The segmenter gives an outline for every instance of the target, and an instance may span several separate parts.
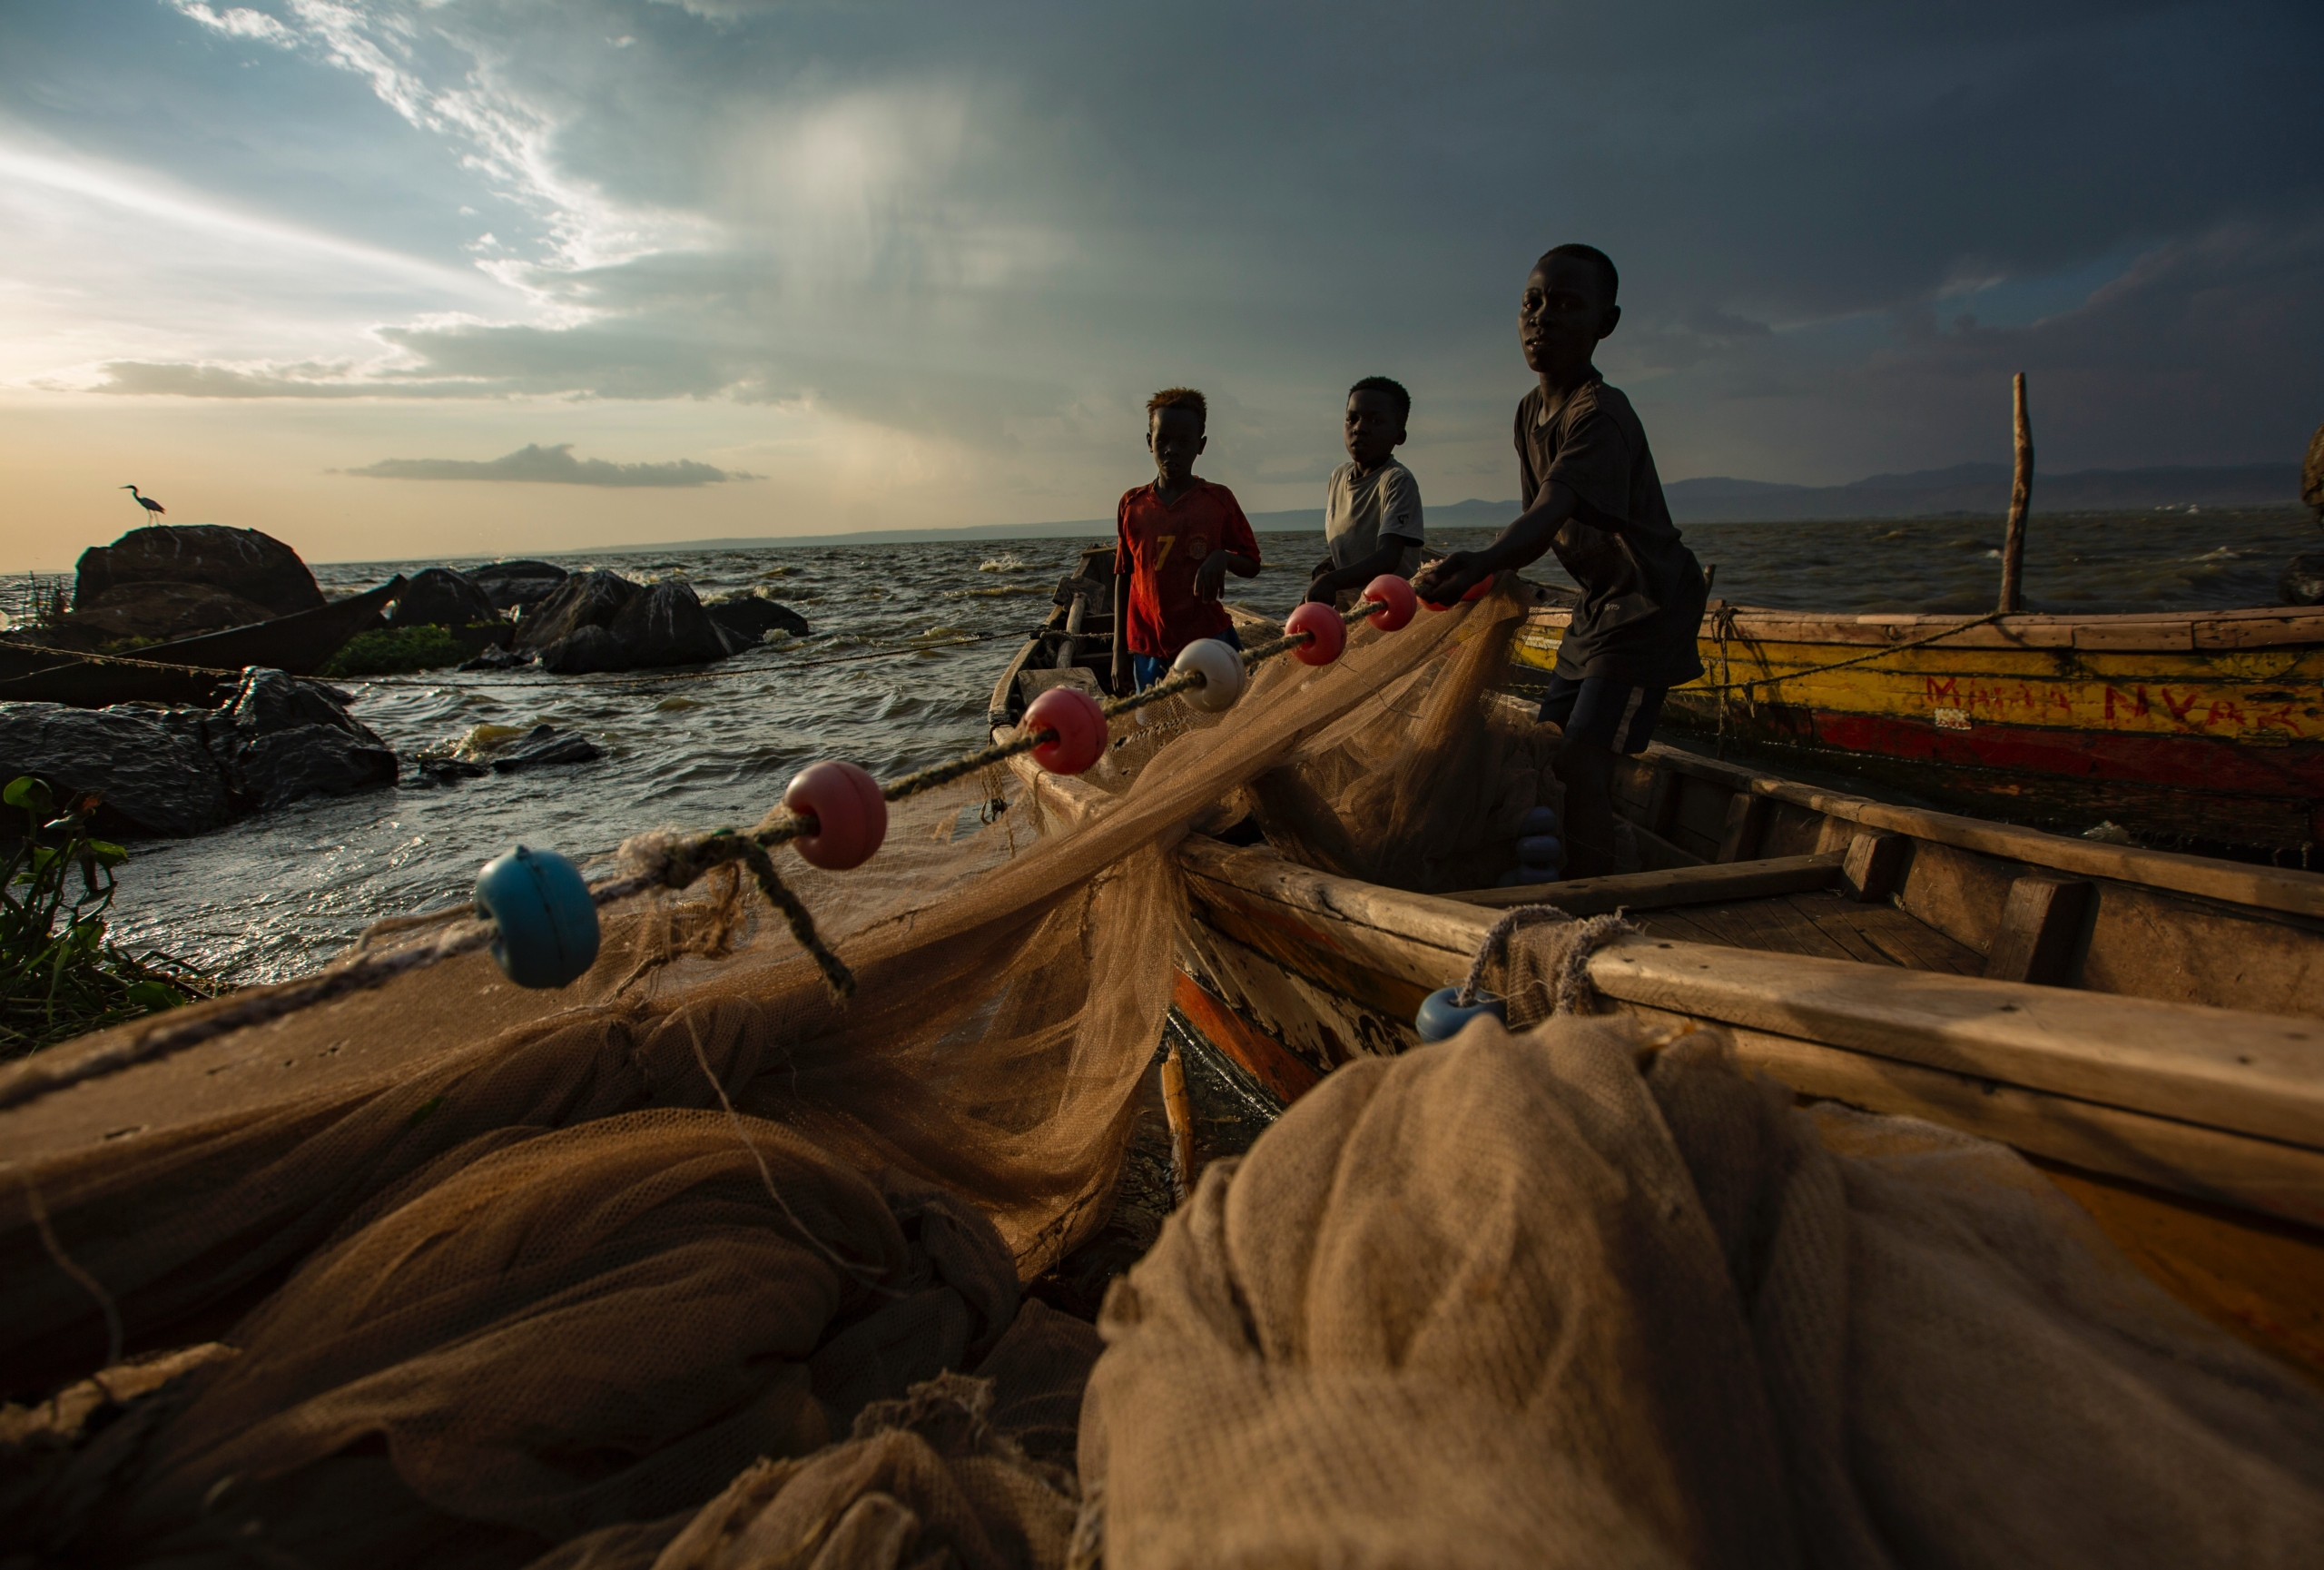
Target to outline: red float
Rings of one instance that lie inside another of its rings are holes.
[[[1484,597],[1491,589],[1493,580],[1493,576],[1489,574],[1468,590],[1462,597],[1462,602],[1472,602]]]
[[[1055,686],[1042,693],[1027,706],[1019,726],[1020,734],[1034,734],[1044,730],[1055,732],[1055,739],[1034,746],[1031,756],[1044,768],[1054,774],[1078,775],[1104,757],[1110,741],[1108,722],[1098,702],[1078,687]]]
[[[813,831],[793,841],[803,858],[814,865],[834,871],[849,870],[867,861],[882,844],[887,826],[887,805],[880,785],[869,773],[852,764],[827,759],[812,765],[793,778],[783,795],[783,805],[800,818],[812,820]]]
[[[1319,667],[1335,660],[1344,649],[1346,627],[1331,606],[1311,600],[1298,606],[1286,620],[1284,630],[1286,637],[1309,633],[1310,640],[1295,647],[1293,653],[1301,662]]]
[[[1418,597],[1407,579],[1393,574],[1382,574],[1364,589],[1363,599],[1376,606],[1367,617],[1371,624],[1384,631],[1397,631],[1412,620],[1417,610]]]

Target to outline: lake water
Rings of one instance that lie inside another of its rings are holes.
[[[795,770],[822,756],[848,757],[882,777],[980,746],[990,689],[1088,540],[1032,541],[575,557],[561,565],[615,569],[641,581],[683,576],[704,595],[760,588],[806,616],[813,635],[693,671],[558,677],[529,672],[434,676],[353,684],[357,714],[406,759],[424,746],[451,742],[477,725],[551,725],[585,733],[605,750],[599,762],[430,787],[407,764],[399,787],[350,798],[310,800],[193,840],[137,843],[121,877],[118,931],[132,943],[154,943],[240,982],[271,980],[316,964],[374,920],[465,898],[479,864],[518,843],[556,848],[586,863],[644,827],[748,824],[766,813]],[[1838,610],[1906,609],[1973,613],[1991,607],[1998,580],[1999,526],[1984,519],[1696,526],[1685,531],[1724,597],[1741,603]],[[2030,608],[2096,611],[2271,604],[2283,560],[2324,543],[2304,515],[2215,514],[2034,519],[2026,557]],[[1321,534],[1262,536],[1269,568],[1255,580],[1229,580],[1229,597],[1272,615],[1288,613],[1323,548]],[[350,593],[434,561],[319,566],[327,592]],[[1462,529],[1433,538],[1449,549],[1483,544],[1491,532]],[[1551,560],[1535,574],[1562,585]]]

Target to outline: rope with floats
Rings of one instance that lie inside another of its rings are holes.
[[[36,1058],[0,1086],[0,1111],[65,1087],[359,992],[478,950],[488,950],[508,980],[528,989],[560,989],[586,973],[596,959],[601,935],[598,908],[656,888],[684,889],[719,865],[740,864],[779,913],[835,998],[852,995],[855,977],[818,933],[812,914],[783,880],[771,854],[788,844],[813,866],[846,872],[870,859],[885,838],[888,804],[931,791],[1024,754],[1051,774],[1079,775],[1104,756],[1110,744],[1109,719],[1177,696],[1205,712],[1224,713],[1240,700],[1249,670],[1285,654],[1319,667],[1341,657],[1350,627],[1362,619],[1389,632],[1407,626],[1422,603],[1409,580],[1384,573],[1344,612],[1318,602],[1304,602],[1287,617],[1282,636],[1246,651],[1211,637],[1192,642],[1176,657],[1170,676],[1144,689],[1101,703],[1078,686],[1052,686],[1029,703],[1013,737],[884,783],[851,763],[830,759],[811,764],[790,781],[779,805],[748,831],[727,827],[694,835],[658,830],[631,836],[619,848],[620,876],[592,885],[562,854],[520,846],[483,867],[469,907],[375,923],[345,957],[310,977],[222,1002],[193,1020],[166,1021],[54,1070]],[[369,947],[375,939],[448,921],[436,938],[383,953]],[[1487,579],[1462,597],[1476,600],[1491,587]]]

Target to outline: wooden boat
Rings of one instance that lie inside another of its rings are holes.
[[[91,707],[130,702],[206,704],[213,700],[221,685],[231,684],[243,667],[258,667],[310,676],[356,636],[381,626],[384,611],[399,595],[406,582],[399,575],[376,589],[324,606],[258,623],[145,647],[128,657],[83,655],[24,644],[0,644],[0,702],[45,702]]]
[[[2324,1375],[2324,875],[2092,841],[1831,792],[1658,744],[1622,770],[1616,805],[1641,870],[1593,880],[1443,895],[1415,894],[1316,872],[1259,844],[1191,834],[1178,851],[1194,920],[1179,948],[1173,1031],[1258,1104],[1282,1107],[1357,1055],[1398,1053],[1419,1044],[1410,1022],[1427,992],[1461,981],[1502,906],[1548,903],[1578,915],[1623,909],[1643,930],[1593,954],[1588,973],[1608,1007],[1651,1021],[1700,1021],[1729,1031],[1744,1061],[1808,1096],[1925,1119],[2010,1144],[2028,1155],[2162,1283],[2205,1313]],[[1105,809],[1104,791],[1019,761],[1019,773],[1051,818],[1068,824]],[[993,706],[1004,715],[1020,701],[1003,680]]]
[[[1978,814],[2080,833],[2109,820],[2152,844],[2306,860],[2324,836],[2324,608],[2295,607],[2125,615],[2013,615],[1986,618],[1897,615],[1837,616],[1718,605],[1704,617],[1699,642],[1707,676],[1670,695],[1665,726],[1879,782]],[[1546,607],[1532,615],[1515,656],[1521,668],[1547,672],[1570,614]]]

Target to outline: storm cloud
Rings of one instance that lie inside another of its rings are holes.
[[[576,459],[568,443],[547,447],[530,444],[495,459],[478,461],[444,459],[389,459],[345,472],[368,478],[414,480],[453,480],[581,485],[600,487],[682,489],[761,477],[729,471],[694,460],[616,463],[596,459]]]
[[[1100,514],[1135,473],[1140,403],[1154,386],[1187,381],[1213,395],[1212,461],[1264,507],[1313,505],[1350,380],[1385,372],[1414,390],[1410,461],[1434,496],[1511,494],[1507,417],[1528,380],[1514,348],[1513,303],[1530,260],[1552,242],[1588,240],[1620,263],[1625,320],[1600,360],[1647,419],[1665,476],[1726,474],[1812,484],[2006,456],[2009,373],[2030,373],[2046,460],[2069,468],[2270,461],[2299,452],[2324,408],[2324,183],[2312,90],[2324,74],[2324,14],[2311,5],[1718,5],[1394,6],[780,5],[729,0],[428,3],[424,0],[107,0],[78,7],[16,7],[0,26],[0,194],[44,241],[11,265],[25,311],[0,379],[84,397],[409,406],[452,442],[462,401],[686,409],[709,435],[695,445],[917,517],[940,495],[967,498],[960,520]],[[8,148],[61,173],[9,186]]]

